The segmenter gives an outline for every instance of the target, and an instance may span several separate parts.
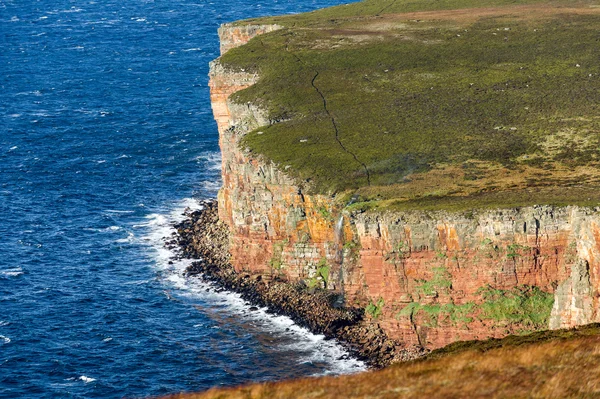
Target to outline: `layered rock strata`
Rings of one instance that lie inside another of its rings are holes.
[[[187,269],[188,276],[201,275],[205,279],[213,282],[226,289],[240,293],[244,299],[255,305],[267,307],[273,312],[291,317],[297,324],[307,327],[312,331],[340,341],[358,358],[363,360],[372,367],[378,368],[388,365],[393,361],[413,359],[422,355],[423,351],[415,347],[410,350],[398,348],[395,342],[387,338],[386,334],[378,327],[365,321],[364,314],[361,309],[340,306],[336,304],[339,294],[325,290],[310,290],[303,283],[283,281],[276,276],[235,272],[229,261],[229,236],[227,226],[219,221],[216,202],[203,202],[203,209],[189,214],[187,219],[177,225],[177,243],[185,257],[199,259]]]
[[[256,25],[252,24],[248,25],[224,24],[219,28],[218,32],[220,40],[220,49],[221,55],[224,54],[231,49],[242,45],[246,43],[251,39],[256,36],[274,31],[282,28],[281,26],[272,24],[268,25]]]
[[[240,146],[240,140],[247,132],[270,123],[262,111],[254,106],[235,104],[229,96],[255,83],[260,77],[240,71],[225,70],[217,60],[211,64],[210,83],[212,104],[220,135],[223,186],[219,194],[219,217],[229,228],[230,261],[237,272],[252,275],[266,275],[336,292],[343,297],[346,305],[364,309],[372,324],[380,326],[387,335],[403,344],[435,348],[457,340],[478,339],[543,328],[571,327],[600,320],[598,305],[600,278],[600,209],[546,206],[455,213],[443,212],[351,213],[339,208],[331,196],[308,194],[279,168],[254,156]],[[254,35],[270,30],[224,26],[220,31],[223,51],[244,43]]]

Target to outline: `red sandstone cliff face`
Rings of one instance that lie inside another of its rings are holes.
[[[224,24],[219,28],[220,48],[221,55],[225,54],[228,51],[233,48],[238,47],[246,43],[251,39],[256,36],[274,31],[282,28],[281,26],[275,25],[244,25],[238,26],[230,24]]]
[[[246,132],[269,123],[260,110],[252,106],[235,104],[229,100],[230,95],[256,82],[259,77],[239,71],[226,71],[216,60],[211,65],[211,100],[220,135],[223,186],[219,194],[219,215],[230,226],[232,262],[237,270],[280,276],[293,280],[302,279],[309,285],[318,285],[344,293],[348,304],[364,307],[368,305],[373,318],[390,336],[408,344],[419,344],[432,348],[442,346],[457,340],[479,339],[543,327],[507,315],[491,315],[487,307],[495,304],[490,292],[507,292],[509,298],[530,288],[514,291],[518,286],[536,287],[554,297],[551,314],[544,327],[559,328],[600,321],[598,298],[600,283],[600,209],[539,207],[462,213],[434,212],[412,212],[388,214],[344,214],[329,196],[306,194],[276,166],[251,156],[239,144],[239,140]],[[273,30],[278,27],[254,26],[246,28],[224,26],[219,30],[223,51],[244,43],[254,35]]]

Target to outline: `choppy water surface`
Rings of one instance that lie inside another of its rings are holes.
[[[185,206],[196,206],[192,198],[213,197],[220,183],[216,126],[211,115],[207,85],[207,63],[218,55],[217,27],[220,23],[260,15],[303,11],[344,2],[340,0],[189,1],[114,0],[102,1],[50,0],[0,0],[0,247],[0,398],[45,398],[140,397],[257,381],[360,370],[363,365],[353,359],[337,360],[346,355],[340,347],[293,325],[289,319],[251,311],[236,295],[215,292],[198,281],[181,278],[184,261],[169,266],[170,253],[162,249],[162,237],[170,234],[170,223],[179,218]]]

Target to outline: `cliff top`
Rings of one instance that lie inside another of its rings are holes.
[[[282,25],[283,29],[258,37],[222,56],[221,64],[228,68],[259,73],[259,83],[234,95],[234,101],[255,103],[265,110],[273,123],[247,134],[242,143],[252,151],[274,162],[313,192],[359,194],[362,207],[434,209],[511,206],[542,204],[595,206],[600,200],[600,45],[600,1],[455,0],[437,1],[416,0],[370,0],[299,15],[251,20],[242,23]]]
[[[356,375],[251,385],[245,387],[229,389],[214,389],[202,394],[175,395],[171,398],[201,399],[218,398],[341,398],[421,398],[425,397],[448,398],[526,398],[533,397],[548,398],[595,397],[600,379],[598,368],[600,341],[598,337],[599,325],[595,324],[572,330],[563,330],[540,332],[525,336],[512,336],[499,340],[460,342],[431,353],[426,359],[393,365],[383,370]]]

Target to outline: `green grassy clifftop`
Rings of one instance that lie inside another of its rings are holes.
[[[449,208],[498,207],[543,204],[596,205],[600,199],[600,33],[600,3],[596,1],[480,1],[371,0],[294,16],[264,18],[251,23],[277,23],[285,28],[259,37],[221,57],[221,64],[228,68],[256,72],[262,77],[257,84],[234,95],[234,101],[255,103],[266,110],[272,123],[248,134],[243,142],[252,152],[276,163],[309,191],[328,194],[359,193],[363,207],[405,208]]]

